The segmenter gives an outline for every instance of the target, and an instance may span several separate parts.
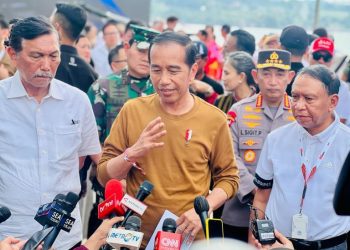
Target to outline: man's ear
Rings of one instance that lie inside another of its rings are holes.
[[[329,111],[332,112],[334,111],[339,101],[339,96],[336,94],[334,94],[330,96],[330,102]]]
[[[8,54],[11,60],[15,65],[16,67],[17,63],[17,52],[11,47],[6,47],[6,51]]]

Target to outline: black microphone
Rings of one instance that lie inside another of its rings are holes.
[[[154,187],[153,184],[146,180],[141,184],[141,185],[137,193],[135,198],[140,201],[144,201],[146,197],[150,194]],[[125,224],[128,219],[134,212],[130,209],[128,209],[125,214],[123,222],[121,224],[122,227],[126,225]]]
[[[1,223],[7,220],[11,215],[11,214],[10,210],[7,207],[3,206],[5,207],[1,207],[0,210],[0,223]]]
[[[197,196],[194,201],[194,208],[197,214],[199,215],[204,233],[206,236],[206,221],[208,217],[209,206],[208,202],[205,198],[204,196]]]
[[[139,217],[135,216],[130,216],[126,222],[125,225],[125,230],[127,230],[139,232],[141,227],[141,219]],[[130,248],[126,247],[121,247],[120,250],[130,250]],[[153,185],[151,183],[152,187],[153,189]]]
[[[43,226],[43,230],[50,227],[57,226],[64,213],[63,208],[63,204],[65,199],[65,195],[63,194],[59,194],[55,196],[54,200],[50,203],[45,204],[40,206],[34,218],[35,220]]]
[[[349,152],[343,165],[342,169],[340,173],[336,187],[333,201],[333,205],[336,213],[339,215],[350,215],[350,203],[349,199],[350,195],[350,181],[349,183],[350,175],[350,152]]]
[[[73,192],[69,192],[66,196],[64,201],[62,205],[64,213],[67,216],[63,218],[62,219],[59,224],[59,225],[55,226],[52,231],[48,234],[44,242],[43,249],[44,250],[49,250],[52,246],[58,235],[61,229],[66,228],[71,228],[74,222],[74,221],[70,220],[73,219],[69,217],[71,212],[73,211],[79,200],[79,196]]]
[[[166,218],[163,223],[162,227],[162,231],[166,232],[175,233],[177,227],[176,222],[174,219],[170,218]]]

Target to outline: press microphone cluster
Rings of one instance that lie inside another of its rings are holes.
[[[33,234],[31,238],[27,241],[22,250],[31,250],[36,249],[36,247],[44,241],[43,250],[47,250],[50,249],[57,237],[61,229],[68,232],[72,229],[75,219],[70,216],[76,205],[79,200],[79,196],[72,192],[70,192],[66,195],[58,194],[51,203],[45,204],[40,206],[34,219],[42,225],[43,229]]]
[[[1,223],[7,220],[11,215],[11,213],[9,209],[8,208],[4,206],[5,207],[1,207],[0,210],[0,223]]]
[[[179,234],[175,233],[176,229],[176,224],[175,220],[171,218],[168,218],[164,220],[162,227],[162,231],[159,231],[156,236],[154,250],[180,250],[181,244],[181,234]]]
[[[130,216],[125,223],[125,229],[119,228],[114,228],[110,229],[110,230],[107,237],[107,243],[112,247],[116,249],[125,250],[138,250],[141,244],[143,237],[143,233],[139,232],[141,227],[141,221],[139,217],[135,216]]]

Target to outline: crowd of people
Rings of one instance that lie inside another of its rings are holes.
[[[104,200],[104,187],[109,180],[116,179],[122,182],[124,192],[134,196],[142,182],[148,179],[155,187],[145,202],[147,209],[142,218],[142,231],[144,235],[141,248],[145,248],[166,209],[178,216],[176,232],[199,240],[204,238],[201,221],[192,204],[196,196],[205,196],[209,206],[209,213],[223,220],[224,236],[246,242],[263,249],[282,247],[293,249],[347,249],[347,241],[350,228],[350,217],[341,217],[335,213],[333,206],[336,185],[344,162],[350,150],[350,95],[349,82],[350,62],[336,50],[336,41],[321,27],[309,35],[303,27],[292,25],[283,28],[280,34],[265,34],[258,43],[254,35],[243,29],[232,30],[226,23],[220,31],[225,44],[218,45],[213,25],[209,25],[192,35],[176,29],[179,19],[174,16],[168,17],[166,25],[159,19],[149,26],[139,21],[131,21],[125,24],[109,19],[99,31],[88,19],[86,12],[78,5],[59,3],[51,17],[32,17],[10,20],[0,19],[0,205],[10,208],[12,216],[0,225],[0,250],[21,249],[25,241],[42,226],[33,219],[40,205],[51,202],[57,194],[77,193],[82,200],[87,192],[94,192],[95,200],[88,225],[82,225],[78,205],[71,214],[76,220],[70,233],[61,232],[54,244],[55,249],[98,249],[105,244],[107,231],[122,217],[103,222],[97,218],[97,205]],[[251,234],[252,208],[256,209],[259,218],[270,218],[276,229],[275,235],[279,241],[270,246],[262,246]],[[88,228],[88,240],[81,247],[83,226]],[[87,179],[91,180],[93,190],[86,190]]]

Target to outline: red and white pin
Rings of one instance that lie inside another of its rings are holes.
[[[192,137],[192,130],[191,129],[187,129],[185,135],[185,139],[187,145],[190,141]]]

